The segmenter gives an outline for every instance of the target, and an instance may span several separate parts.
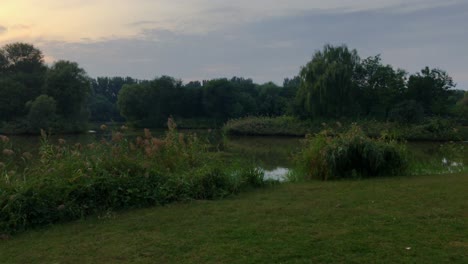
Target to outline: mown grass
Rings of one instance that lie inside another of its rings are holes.
[[[370,179],[361,181],[344,181],[296,183],[283,184],[217,201],[201,201],[116,213],[110,213],[80,221],[28,232],[0,242],[0,263],[7,263],[465,263],[468,258],[468,203],[466,199],[466,187],[468,183],[468,174],[459,174]]]

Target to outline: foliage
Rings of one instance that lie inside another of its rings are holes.
[[[464,119],[465,124],[468,123],[468,90],[466,93],[465,91],[463,98],[462,98],[457,102],[456,107],[456,113],[460,118]]]
[[[354,73],[359,64],[360,60],[356,50],[349,50],[345,45],[336,47],[327,44],[322,51],[316,51],[311,61],[302,68],[300,74],[301,80],[301,84],[296,97],[296,104],[300,112],[296,113],[300,116],[313,118],[318,116],[331,117],[349,116],[357,111],[356,101],[354,99],[358,94],[358,90],[354,78]]]
[[[72,220],[96,213],[125,208],[150,206],[191,199],[212,199],[224,197],[250,187],[258,187],[263,185],[263,175],[259,170],[227,166],[221,162],[216,153],[209,152],[206,144],[195,135],[187,135],[177,132],[174,121],[170,118],[168,124],[169,129],[164,138],[154,138],[146,128],[143,136],[139,136],[134,139],[129,139],[124,136],[125,127],[112,133],[112,138],[84,146],[80,144],[70,145],[60,138],[57,146],[51,143],[44,131],[41,145],[37,162],[23,164],[21,159],[31,160],[34,154],[19,154],[9,146],[4,145],[0,173],[0,233],[15,233],[31,227],[41,226],[58,222]],[[10,144],[2,136],[2,144]]]
[[[26,90],[22,84],[11,79],[5,78],[4,79],[0,78],[0,121],[11,121],[25,114],[25,100],[30,98],[25,96]]]
[[[389,114],[389,119],[403,124],[417,123],[421,122],[424,116],[424,111],[422,106],[417,102],[413,100],[405,100],[395,105],[391,110]]]
[[[403,99],[405,91],[405,81],[407,73],[403,70],[399,69],[395,70],[391,65],[382,65],[380,55],[364,59],[356,69],[356,82],[360,90],[360,97],[355,99],[358,101],[360,108],[360,114],[364,116],[370,116],[381,120],[385,120],[388,118],[389,112],[397,103]]]
[[[55,101],[57,118],[53,115],[50,119],[55,119],[54,126],[58,130],[53,132],[80,132],[85,125],[88,117],[86,105],[89,89],[88,78],[84,70],[75,63],[66,61],[58,61],[49,68],[45,65],[42,52],[32,45],[24,43],[12,43],[0,48],[0,122],[4,122],[2,130],[12,133],[24,133],[29,132],[38,133],[38,127],[50,126],[47,124],[38,124],[39,120],[35,119],[34,115],[38,114],[39,105],[46,106],[42,98],[35,107],[32,115],[30,111],[31,103],[42,95],[46,95]]]
[[[411,76],[408,81],[408,98],[420,102],[427,114],[431,115],[435,114],[436,115],[446,114],[448,111],[448,105],[447,101],[450,94],[449,89],[455,87],[453,80],[445,71],[438,69],[431,69],[426,67],[420,71],[422,72]]]
[[[422,119],[418,103],[422,107],[425,117],[453,115],[452,110],[456,103],[456,97],[457,91],[452,89],[456,86],[452,78],[443,70],[426,67],[419,73],[413,74],[407,77],[407,72],[401,69],[395,69],[390,65],[384,65],[379,55],[360,60],[356,50],[349,50],[345,45],[339,46],[326,45],[323,50],[315,52],[312,60],[302,67],[300,75],[301,79],[300,87],[296,95],[295,103],[293,107],[293,112],[296,116],[309,119],[346,117],[355,119],[366,118],[371,118],[383,121],[394,120],[400,120],[404,122],[410,122],[408,113],[406,117],[402,113],[405,108],[411,108],[418,120]]]
[[[338,121],[323,119],[312,120],[308,119],[304,120],[294,117],[286,116],[280,117],[249,117],[229,120],[223,127],[223,132],[227,134],[237,135],[276,136],[304,136],[307,134],[319,133],[323,128],[330,125],[334,126],[333,132],[338,133],[345,132],[347,127],[353,123],[358,123],[367,136],[374,138],[384,137],[401,140],[422,141],[453,141],[468,140],[468,131],[464,127],[459,125],[453,120],[441,118],[425,118],[418,123],[385,122],[374,120],[365,120],[341,119]]]
[[[85,71],[79,67],[77,63],[66,61],[59,61],[53,64],[47,73],[46,84],[44,92],[55,99],[57,103],[57,114],[65,118],[71,118],[77,120],[81,120],[85,107],[86,100],[89,92],[89,83]]]
[[[32,130],[39,131],[42,129],[46,130],[50,128],[52,124],[56,117],[56,103],[55,99],[46,95],[42,95],[38,97],[33,101],[28,103],[27,106],[29,109],[27,119]]]
[[[160,127],[167,116],[172,116],[179,120],[211,120],[207,123],[221,124],[230,119],[253,115],[279,116],[286,112],[288,107],[288,98],[292,88],[284,89],[272,83],[268,83],[261,85],[255,84],[252,80],[235,77],[231,79],[215,79],[201,82],[191,82],[185,85],[171,77],[164,76],[151,81],[125,86],[120,90],[117,103],[121,113],[128,121],[138,126],[145,126]],[[199,127],[196,123],[193,127]]]
[[[291,116],[269,117],[250,117],[245,117],[247,118],[233,119],[229,120],[223,127],[224,133],[234,135],[252,135],[275,136],[301,136],[316,131],[320,126],[313,122],[300,120],[297,118]]]
[[[123,118],[121,117],[117,107],[117,100],[118,94],[124,85],[129,85],[141,82],[130,77],[123,78],[121,77],[114,77],[110,78],[106,77],[99,77],[96,79],[92,79],[90,80],[92,88],[91,90],[90,97],[88,100],[90,112],[90,121],[108,121],[112,120],[117,121],[123,121]]]
[[[385,175],[397,175],[403,173],[407,166],[407,160],[404,148],[393,141],[387,141],[383,139],[372,139],[366,136],[358,126],[354,125],[346,132],[331,137],[330,131],[325,130],[314,136],[308,136],[301,151],[296,158],[300,173],[304,173],[307,179],[319,179],[324,180],[363,177],[375,177]]]

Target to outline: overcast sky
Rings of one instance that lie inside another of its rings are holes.
[[[326,44],[346,44],[351,48],[357,49],[362,58],[381,53],[384,62],[413,73],[426,66],[442,68],[452,76],[460,89],[468,89],[468,0],[327,0],[236,0],[4,0],[0,0],[0,45],[18,41],[33,43],[43,51],[48,63],[61,59],[76,61],[92,76],[130,76],[142,79],[148,79],[163,75],[170,75],[185,81],[237,76],[251,78],[258,82],[274,81],[280,85],[285,77],[292,77],[298,73],[301,66],[310,60],[314,51],[320,49]]]

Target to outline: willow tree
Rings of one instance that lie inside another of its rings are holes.
[[[297,114],[303,117],[330,117],[351,116],[359,113],[359,105],[356,99],[359,93],[357,82],[355,80],[355,72],[360,63],[360,59],[356,50],[349,50],[346,45],[338,46],[326,45],[322,51],[317,51],[310,62],[303,66],[300,73],[301,83],[296,98],[296,105],[295,109]]]

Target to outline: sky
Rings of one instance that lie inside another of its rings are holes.
[[[14,42],[28,42],[43,50],[47,64],[62,59],[78,62],[91,77],[104,76],[129,76],[140,79],[151,79],[158,76],[169,75],[187,81],[236,76],[250,78],[259,83],[271,81],[281,85],[284,78],[297,75],[301,67],[311,59],[314,52],[323,48],[325,44],[339,45],[344,44],[358,51],[362,58],[380,54],[384,63],[415,73],[426,66],[446,70],[454,79],[460,89],[468,90],[468,0],[462,0],[276,0],[57,0],[0,0],[0,46]]]

